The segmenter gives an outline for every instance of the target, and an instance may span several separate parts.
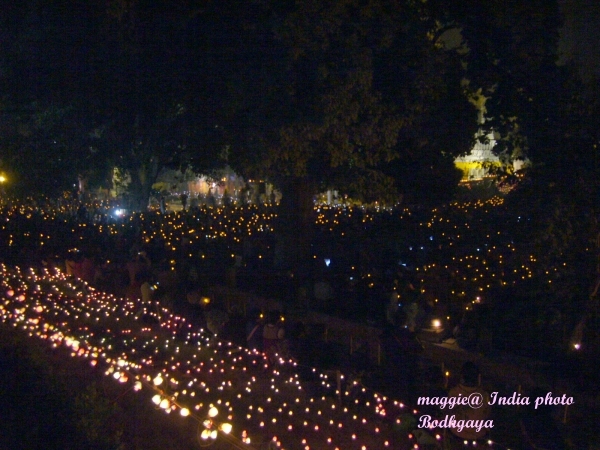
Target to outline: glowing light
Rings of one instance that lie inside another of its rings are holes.
[[[236,426],[247,418],[249,432],[260,431],[254,439],[259,443],[264,436],[271,436],[274,430],[318,431],[320,443],[310,443],[312,448],[321,448],[325,441],[339,448],[350,448],[351,432],[357,433],[353,447],[384,448],[395,442],[386,428],[374,428],[381,416],[392,417],[396,409],[404,406],[377,396],[376,405],[363,388],[360,398],[349,401],[347,407],[334,408],[329,398],[296,398],[299,380],[279,372],[279,364],[294,367],[282,358],[275,367],[269,365],[263,373],[262,355],[206,336],[156,303],[146,313],[156,320],[156,324],[142,324],[134,314],[141,308],[138,301],[125,301],[91,289],[84,284],[60,274],[49,276],[41,272],[0,269],[3,297],[0,293],[0,320],[16,327],[25,326],[56,348],[67,345],[72,356],[86,358],[112,381],[127,382],[129,376],[135,391],[143,385],[138,379],[161,388],[151,401],[157,405],[166,404],[165,412],[174,412],[177,408],[185,418],[185,408],[179,406],[194,397],[203,401],[192,406],[199,416],[205,418],[212,401]],[[223,210],[208,208],[202,212],[210,215],[212,224],[210,229],[199,219],[194,233],[185,225],[189,218],[184,215],[158,216],[159,222],[150,224],[157,216],[140,215],[144,243],[152,243],[155,238],[164,240],[167,252],[182,250],[178,244],[184,232],[194,244],[206,239],[226,239],[235,245],[242,244],[240,238],[267,229],[269,218],[257,209],[248,208],[238,217],[228,217]],[[458,286],[453,294],[474,309],[474,290],[484,291],[485,282],[493,280],[499,285],[514,285],[514,281],[532,272],[533,258],[518,269],[510,280],[487,272],[490,261],[502,264],[502,255],[490,245],[484,259],[485,248],[478,244],[482,252],[456,257],[456,267],[445,266],[446,270],[456,269]],[[338,209],[321,207],[318,223],[334,230],[337,225],[343,228],[342,215],[351,216],[352,208]],[[273,444],[285,448],[304,448],[312,439],[308,437],[303,446],[298,445],[302,437],[288,432]],[[354,404],[361,408],[366,405],[369,409],[355,416],[355,424],[374,424],[367,433],[352,429],[348,432],[352,419]],[[115,223],[95,227],[102,234],[117,235],[128,228]],[[207,420],[208,428],[201,439],[212,439],[215,430],[226,432],[224,426]],[[469,227],[459,223],[454,233],[442,239],[432,230],[437,242],[445,246],[443,239],[459,239],[458,231]],[[271,380],[264,383],[271,395],[266,407],[261,377],[266,372]],[[373,222],[373,214],[363,209],[363,223]],[[424,274],[436,267],[435,263],[414,269]],[[347,415],[345,420],[329,415],[330,408]],[[325,387],[335,388],[325,374],[320,374]],[[362,269],[357,267],[353,273],[355,280],[363,276]],[[438,219],[432,219],[421,225],[434,228]],[[90,330],[89,323],[96,324],[102,333]],[[247,444],[251,441],[246,431],[241,440]],[[241,230],[233,230],[227,223],[235,223]],[[173,257],[173,266],[179,267],[180,261]],[[422,292],[432,291],[423,283]],[[253,402],[250,415],[245,408]],[[261,371],[257,381],[252,375]],[[229,391],[225,397],[218,398],[224,391]],[[507,252],[514,252],[514,246],[509,246]],[[262,255],[263,259],[269,256],[266,250]],[[580,349],[579,343],[570,348]],[[466,288],[473,283],[473,291]]]

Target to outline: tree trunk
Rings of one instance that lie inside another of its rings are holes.
[[[153,156],[147,164],[142,164],[131,172],[132,179],[130,191],[131,199],[131,208],[136,211],[147,211],[152,188],[158,176],[159,168],[156,160]]]
[[[285,180],[281,185],[282,197],[280,205],[279,230],[284,240],[284,246],[286,255],[285,264],[289,269],[299,274],[301,278],[310,276],[313,257],[311,247],[314,231],[314,198],[316,191],[316,185],[308,179],[295,177]]]
[[[314,183],[304,178],[293,177],[283,182],[281,188],[282,193],[281,206],[281,219],[285,225],[296,227],[295,230],[304,230],[311,227],[314,210],[314,197],[316,193],[316,188]]]

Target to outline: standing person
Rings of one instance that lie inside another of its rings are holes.
[[[216,337],[222,333],[226,325],[229,320],[229,316],[227,312],[221,309],[213,308],[208,307],[204,314],[206,321],[208,330]]]
[[[126,266],[129,276],[130,285],[134,285],[136,282],[136,276],[142,272],[151,270],[151,263],[145,251],[140,251],[129,261],[127,262]]]
[[[481,400],[481,405],[479,408],[468,405],[462,405],[455,406],[451,413],[455,415],[456,422],[460,420],[484,421],[488,420],[491,412],[491,408],[489,404],[490,397],[488,392],[481,387],[481,376],[478,366],[472,362],[468,361],[463,364],[461,371],[461,379],[460,383],[449,391],[448,397],[464,397],[468,398],[475,393]],[[454,427],[450,430],[452,435],[457,439],[474,441],[483,438],[487,432],[487,428],[482,427],[478,430],[475,428],[465,428],[459,429]]]
[[[416,380],[415,375],[418,365],[418,355],[422,350],[413,333],[403,326],[394,326],[390,324],[385,326],[380,337],[380,343],[386,359],[386,363],[384,368],[387,379],[394,383],[390,387],[396,396],[409,397],[413,395],[415,391]],[[403,316],[400,314],[399,321],[403,321]]]
[[[400,300],[400,296],[397,291],[397,287],[395,283],[390,291],[387,304],[385,310],[386,317],[386,321],[389,325],[396,326],[396,316],[398,315]]]
[[[77,217],[77,220],[81,223],[85,223],[87,220],[87,209],[84,203],[82,201],[79,206],[76,213]]]
[[[277,311],[272,311],[268,313],[266,324],[263,329],[263,350],[270,362],[274,362],[276,355],[280,352],[282,343],[285,336],[285,331],[283,327],[281,327],[279,322],[280,316]]]
[[[136,279],[134,284],[128,288],[128,295],[127,297],[129,301],[141,300],[140,308],[135,317],[140,317],[144,314],[149,314],[156,313],[156,319],[160,321],[160,311],[158,305],[154,305],[154,291],[155,289],[151,282],[152,278],[152,273],[148,270],[144,270],[136,275]]]
[[[93,284],[95,280],[96,270],[96,263],[94,258],[89,250],[83,250],[83,257],[81,261],[81,279],[82,279],[89,284]]]
[[[249,319],[246,325],[246,338],[247,346],[250,350],[257,351],[262,351],[263,330],[262,315],[259,310],[255,308],[250,311],[249,315]]]
[[[182,206],[182,210],[185,211],[187,206],[187,200],[188,198],[187,193],[186,195],[185,192],[180,195],[180,198]]]
[[[292,327],[289,340],[288,341],[290,355],[296,362],[300,362],[309,365],[310,357],[313,352],[311,341],[307,338],[306,327],[301,321],[297,321]]]
[[[208,192],[207,201],[208,206],[212,207],[216,206],[216,199],[212,189],[212,187],[210,187]]]

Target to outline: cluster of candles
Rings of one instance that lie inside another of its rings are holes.
[[[330,448],[335,449],[418,448],[417,437],[403,427],[403,416],[419,414],[399,402],[372,391],[355,382],[340,382],[330,373],[313,369],[320,381],[319,390],[301,379],[294,361],[281,359],[275,367],[266,364],[263,355],[215,339],[158,305],[144,307],[138,302],[124,300],[96,290],[59,272],[24,270],[1,266],[0,320],[46,341],[53,347],[68,347],[72,356],[84,358],[120,383],[133,383],[134,390],[152,391],[151,401],[167,413],[178,411],[183,416],[198,420],[201,425],[200,439],[210,440],[225,435],[248,446],[274,442],[277,448]],[[11,230],[7,244],[14,240],[40,246],[60,238],[52,232],[61,228],[55,224],[68,224],[76,235],[118,236],[135,226],[140,228],[143,241],[149,243],[160,238],[172,252],[178,252],[182,245],[213,239],[224,239],[238,244],[245,238],[273,231],[278,209],[272,206],[247,206],[232,208],[204,206],[194,213],[174,213],[163,215],[157,212],[133,215],[110,223],[70,223],[64,211],[20,205],[5,209],[0,224],[0,231]],[[492,212],[503,203],[501,197],[485,201],[452,204],[443,211],[434,209],[417,225],[431,237],[433,252],[450,250],[447,261],[419,265],[415,270],[426,275],[442,268],[453,275],[455,282],[453,295],[462,296],[476,292],[476,299],[466,303],[467,309],[480,300],[478,296],[495,284],[506,286],[537,275],[553,276],[553,272],[540,273],[535,255],[520,254],[506,231],[491,231],[487,234],[464,214]],[[375,224],[381,218],[416,221],[410,209],[371,209],[359,207],[317,205],[315,209],[317,227],[334,232],[346,229],[347,223]],[[11,228],[14,218],[46,223],[49,227]],[[429,430],[434,440],[441,440],[441,435]],[[155,323],[149,324],[144,318],[152,317]]]
[[[486,291],[494,287],[511,287],[537,276],[550,285],[559,275],[559,270],[564,270],[566,263],[550,268],[539,265],[535,255],[517,248],[511,237],[510,229],[494,229],[494,222],[485,223],[488,214],[493,214],[505,203],[500,196],[485,200],[451,204],[447,207],[419,213],[423,217],[419,222],[409,208],[368,208],[357,206],[341,206],[315,205],[315,225],[323,230],[342,235],[354,225],[375,226],[379,222],[391,219],[400,224],[415,225],[423,232],[422,242],[409,248],[414,251],[425,250],[425,255],[419,258],[420,263],[415,269],[422,279],[422,292],[432,292],[435,275],[441,271],[453,279],[446,293],[468,310],[472,308],[473,299],[484,295]],[[69,230],[64,229],[67,220],[63,210],[16,204],[4,209],[0,230],[9,246],[34,247],[42,248],[47,244],[59,242],[65,231],[69,231],[83,245],[88,236],[98,236],[103,243],[137,229],[142,244],[151,244],[159,241],[166,251],[173,270],[181,258],[188,258],[197,254],[204,258],[208,255],[194,250],[196,243],[202,248],[205,243],[214,240],[225,240],[231,258],[241,252],[242,241],[273,231],[279,207],[270,205],[251,205],[236,207],[203,206],[190,213],[172,213],[164,215],[157,212],[135,214],[110,223],[68,223]],[[31,227],[21,226],[24,220],[33,222]],[[48,226],[39,226],[40,221]]]
[[[71,356],[87,360],[89,364],[120,383],[133,385],[133,391],[150,391],[152,403],[167,413],[178,412],[181,416],[195,418],[201,425],[200,439],[210,440],[224,434],[247,446],[273,441],[281,448],[379,449],[384,448],[419,448],[416,438],[401,427],[403,415],[407,414],[404,404],[367,389],[358,382],[338,383],[337,378],[330,373],[312,369],[321,384],[318,395],[300,378],[295,361],[281,359],[274,365],[268,365],[263,355],[214,338],[164,309],[149,308],[144,315],[137,314],[144,305],[100,292],[59,272],[25,270],[0,266],[0,317],[2,322],[45,341],[53,348],[67,348]],[[149,316],[156,322],[149,324]]]
[[[550,284],[559,274],[559,269],[565,269],[567,262],[549,269],[540,265],[537,257],[533,254],[521,251],[515,244],[510,227],[503,229],[497,224],[498,231],[484,221],[489,221],[488,216],[505,203],[501,197],[494,197],[486,201],[480,200],[464,203],[452,203],[448,207],[465,214],[450,214],[434,209],[429,219],[425,222],[420,223],[421,227],[426,228],[437,245],[440,253],[444,254],[445,258],[438,258],[436,262],[428,263],[416,269],[422,273],[435,273],[441,270],[453,277],[452,295],[469,299],[464,305],[467,310],[472,308],[472,298],[479,296],[489,289],[496,286],[505,287],[515,286],[519,283],[535,277],[541,277],[544,282]],[[520,218],[515,217],[517,224]]]

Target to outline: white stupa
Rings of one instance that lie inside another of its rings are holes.
[[[493,153],[493,149],[496,144],[496,140],[493,132],[488,133],[482,143],[480,139],[484,135],[484,131],[480,131],[477,136],[477,140],[470,153],[464,156],[459,157],[455,159],[455,165],[463,171],[463,180],[480,180],[487,176],[489,171],[488,165],[500,165],[499,157]]]

